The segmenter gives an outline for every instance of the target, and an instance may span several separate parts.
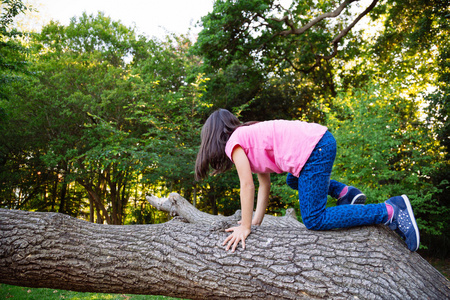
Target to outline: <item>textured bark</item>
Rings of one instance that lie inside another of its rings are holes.
[[[252,229],[252,233],[247,240],[247,249],[243,251],[239,248],[235,253],[226,252],[221,244],[228,234],[223,229],[236,219],[221,217],[209,223],[186,223],[175,220],[163,224],[122,226],[94,224],[56,213],[42,213],[0,209],[0,282],[31,287],[45,287],[81,291],[164,295],[195,299],[309,299],[313,298],[354,299],[448,299],[450,295],[450,282],[416,253],[411,253],[397,236],[383,226],[379,226],[320,232],[307,230],[302,225],[286,226],[263,225]],[[287,216],[284,224],[297,224],[294,218]],[[172,199],[182,197],[171,195]]]
[[[153,196],[147,196],[146,199],[150,204],[159,210],[167,212],[173,217],[179,216],[187,222],[190,223],[203,224],[207,226],[213,226],[217,223],[221,224],[221,226],[225,226],[225,224],[235,224],[240,218],[240,211],[237,211],[234,215],[226,217],[218,215],[213,215],[202,212],[197,209],[184,198],[177,193],[171,193],[168,198],[160,198]],[[297,221],[296,215],[294,210],[290,208],[286,210],[286,215],[283,217],[275,217],[271,215],[266,215],[263,220],[261,226],[270,226],[294,228],[298,227],[301,228],[306,228],[303,224]]]

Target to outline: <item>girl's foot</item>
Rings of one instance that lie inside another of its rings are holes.
[[[347,192],[342,197],[338,198],[337,205],[358,204],[365,204],[366,199],[366,195],[364,194],[358,189],[352,186],[349,186],[345,188],[347,188]]]
[[[385,225],[389,226],[389,228],[397,232],[405,241],[410,251],[415,251],[419,248],[420,242],[420,236],[416,221],[413,213],[411,205],[407,196],[405,195],[393,197],[386,201],[386,205],[390,205],[393,209],[393,213],[392,216]]]

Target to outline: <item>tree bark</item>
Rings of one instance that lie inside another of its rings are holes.
[[[173,193],[168,199],[154,198],[149,201],[159,201],[160,207],[168,208],[173,215],[186,215],[163,224],[119,226],[94,224],[57,213],[42,213],[0,209],[0,282],[15,285],[64,289],[79,291],[162,295],[194,299],[308,299],[321,298],[346,299],[450,299],[450,282],[419,255],[408,250],[401,239],[383,226],[372,226],[321,232],[308,230],[291,215],[282,218],[268,217],[261,226],[252,228],[252,234],[248,237],[246,250],[239,249],[234,253],[226,252],[221,244],[228,234],[223,230],[239,219],[239,214],[229,217],[213,216],[193,210],[182,197]]]

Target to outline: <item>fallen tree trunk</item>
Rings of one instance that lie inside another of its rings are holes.
[[[235,253],[226,252],[221,244],[228,234],[223,229],[234,223],[239,216],[199,218],[200,222],[186,223],[175,219],[164,224],[119,226],[94,224],[56,213],[42,213],[0,209],[0,279],[2,283],[32,287],[44,287],[79,291],[163,295],[194,299],[301,299],[322,298],[345,299],[351,298],[370,299],[450,299],[450,282],[416,253],[411,253],[400,239],[383,226],[374,226],[323,232],[309,231],[291,216],[280,218],[286,226],[271,225],[268,217],[266,225],[253,228],[247,242],[247,249],[243,251],[239,248]],[[175,205],[171,203],[172,214],[178,214],[180,205]],[[177,195],[171,195],[166,201],[183,199]]]

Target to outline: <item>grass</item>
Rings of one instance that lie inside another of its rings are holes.
[[[179,298],[174,298],[162,296],[133,295],[119,294],[86,293],[43,288],[29,288],[4,284],[0,284],[0,299],[3,300],[9,299],[14,300],[14,299],[27,300],[57,300],[65,299],[80,300],[174,300]]]

